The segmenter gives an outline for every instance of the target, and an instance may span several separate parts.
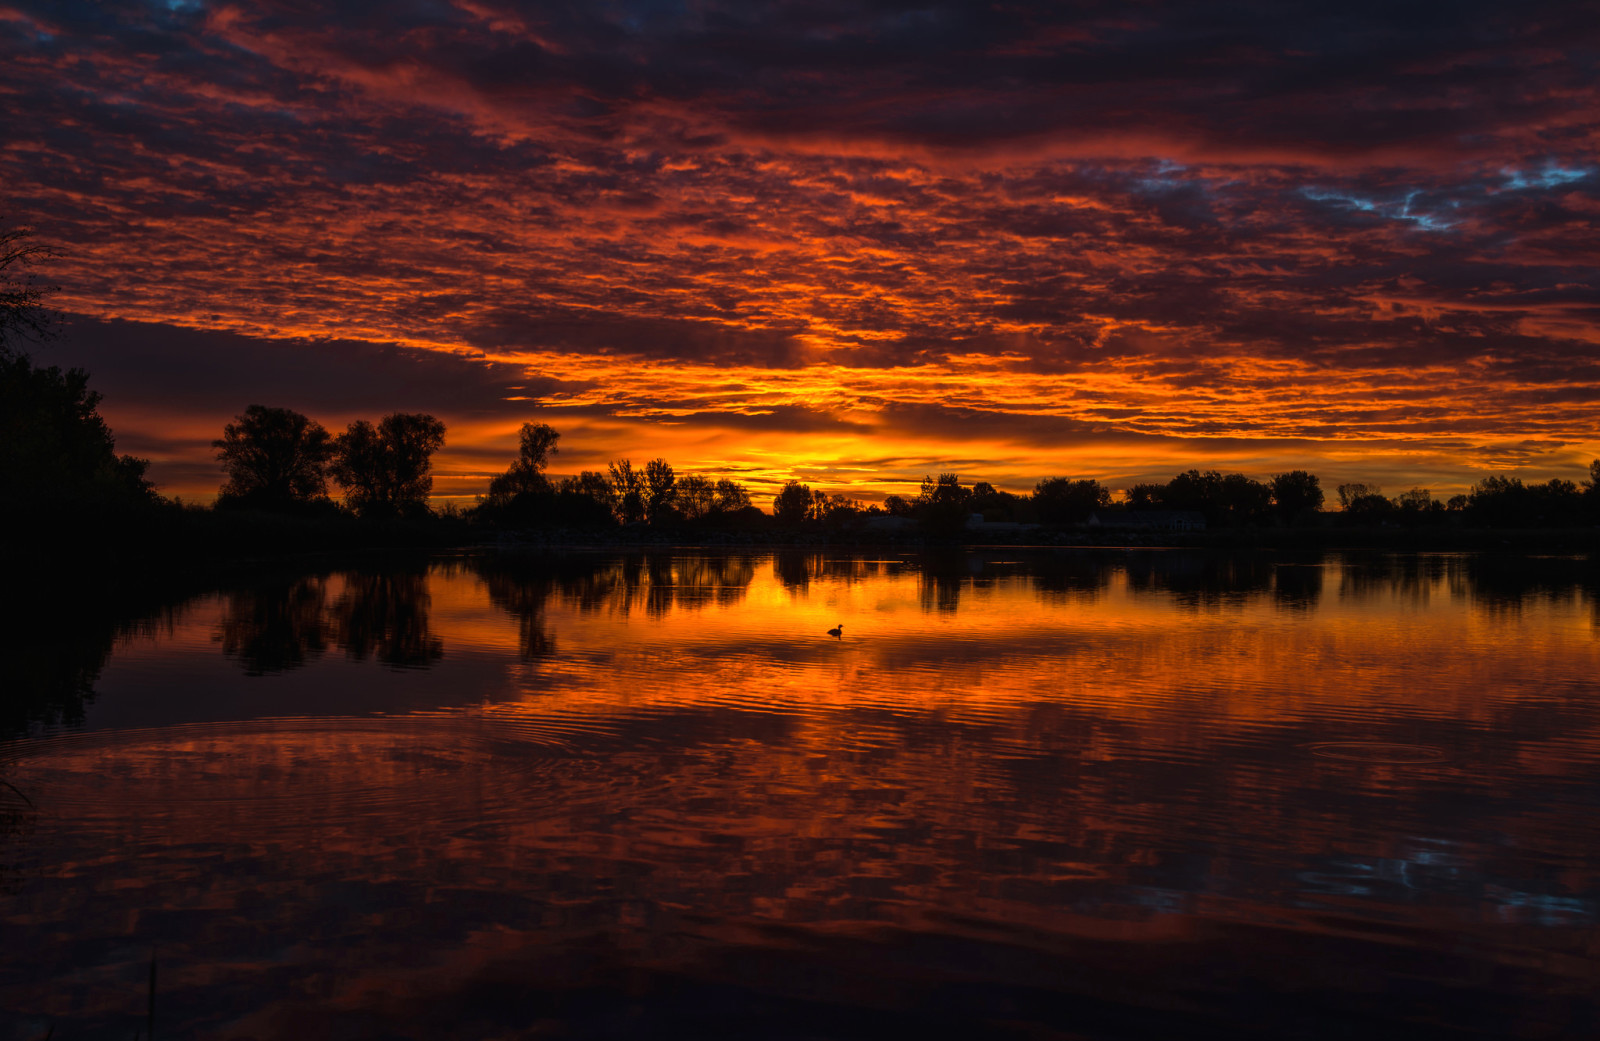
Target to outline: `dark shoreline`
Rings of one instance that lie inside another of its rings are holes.
[[[89,584],[204,580],[269,567],[378,556],[457,551],[558,551],[566,549],[720,551],[797,549],[834,551],[887,550],[910,552],[1003,548],[1047,551],[1081,549],[1183,549],[1240,552],[1311,552],[1366,551],[1409,553],[1465,552],[1519,555],[1594,555],[1600,552],[1600,527],[1520,528],[1475,528],[1450,525],[1245,527],[1193,532],[1159,532],[1077,527],[1043,528],[1017,532],[964,531],[952,536],[856,530],[621,528],[602,530],[489,528],[455,516],[432,515],[410,519],[364,520],[348,515],[314,517],[185,508],[154,508],[113,516],[13,517],[4,527],[0,561],[18,587],[57,580]]]

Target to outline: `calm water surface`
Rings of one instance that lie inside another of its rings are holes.
[[[130,1037],[146,1024],[153,962],[157,1038],[787,1037],[1600,1037],[1600,647],[1593,570],[1583,561],[1400,556],[1283,558],[1142,551],[1004,552],[941,556],[616,554],[441,559],[269,577],[127,617],[83,609],[6,634],[0,774],[0,1038]]]

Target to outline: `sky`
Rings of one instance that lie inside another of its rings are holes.
[[[1301,467],[1323,478],[1455,493],[1488,473],[1580,479],[1600,443],[1600,19],[1591,3],[1080,3],[578,2],[255,3],[0,1],[0,214],[63,252],[48,268],[65,328],[35,359],[89,370],[121,450],[148,457],[163,493],[208,499],[222,480],[209,442],[249,403],[296,408],[332,428],[395,411],[430,411],[449,425],[434,491],[471,497],[512,460],[521,423],[546,422],[562,433],[555,474],[665,456],[679,471],[738,478],[767,493],[789,476],[870,502],[944,470],[1022,492],[1043,476],[1094,477],[1117,489],[1199,466],[1263,477]]]

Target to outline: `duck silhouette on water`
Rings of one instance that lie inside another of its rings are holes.
[[[835,628],[828,630],[828,635],[835,637],[837,639],[842,637],[842,623],[838,623]]]

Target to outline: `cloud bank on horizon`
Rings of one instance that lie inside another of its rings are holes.
[[[473,492],[508,461],[524,418],[563,429],[562,471],[629,453],[767,483],[792,474],[871,498],[940,468],[1014,487],[1053,472],[1126,483],[1205,464],[1263,473],[1289,468],[1449,487],[1490,469],[1567,475],[1600,451],[1600,22],[1586,3],[1011,5],[759,2],[514,4],[483,0],[387,5],[264,2],[16,3],[0,4],[0,80],[10,131],[0,146],[4,209],[68,251],[54,270],[73,332],[60,360],[95,372],[123,449],[155,455],[155,476],[186,492],[215,489],[208,443],[228,416],[264,395],[333,423],[402,406],[434,410],[453,425],[440,490]]]

